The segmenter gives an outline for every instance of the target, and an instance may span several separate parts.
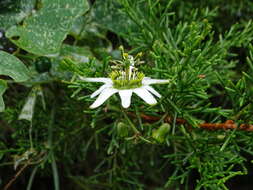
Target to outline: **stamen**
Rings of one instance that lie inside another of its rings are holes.
[[[134,71],[131,70],[132,74],[127,76],[126,72],[122,71],[114,71],[109,75],[113,82],[113,84],[114,88],[119,89],[130,89],[137,88],[142,86],[142,81],[144,77],[144,74],[142,72],[138,72]]]
[[[121,64],[119,65],[123,68],[120,70],[111,72],[109,76],[112,79],[114,88],[119,89],[130,89],[137,88],[142,86],[142,81],[144,77],[144,75],[142,72],[138,72],[136,68],[133,66],[135,66],[136,58],[133,57],[133,56],[123,52],[125,51],[121,48],[121,50],[123,61],[117,61]]]

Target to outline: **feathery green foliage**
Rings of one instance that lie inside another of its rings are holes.
[[[253,3],[249,1],[237,1],[233,0],[228,3],[220,0],[203,1],[159,0],[97,0],[93,1],[83,0],[76,1],[43,0],[39,1],[27,0],[14,1],[4,0],[0,2],[0,112],[0,186],[11,189],[46,189],[65,190],[112,189],[116,190],[140,189],[161,190],[165,189],[208,190],[248,189],[253,185],[247,179],[251,176],[253,152],[252,129],[247,131],[249,124],[253,124],[253,25],[252,21]],[[89,77],[107,77],[114,70],[115,60],[121,60],[120,45],[125,46],[125,51],[134,56],[143,54],[138,63],[138,71],[148,77],[160,79],[170,79],[170,83],[154,87],[162,96],[156,105],[148,106],[133,94],[131,108],[123,109],[119,103],[119,97],[115,95],[99,108],[90,110],[89,106],[95,100],[89,97],[99,86],[95,83],[87,83],[80,80],[78,76]],[[209,130],[199,127],[204,123],[223,123],[232,119],[237,126],[246,124],[244,130],[235,129]],[[16,173],[13,183],[7,185]]]

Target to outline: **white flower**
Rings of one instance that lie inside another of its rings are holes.
[[[110,73],[110,78],[88,78],[80,76],[79,78],[84,81],[89,82],[100,82],[105,83],[97,90],[91,94],[91,98],[98,97],[95,101],[89,108],[96,108],[103,104],[106,100],[114,94],[118,92],[121,99],[121,103],[124,108],[130,107],[132,94],[135,93],[148,104],[153,105],[157,103],[157,102],[153,95],[157,96],[159,98],[162,96],[153,88],[149,85],[156,84],[161,84],[168,83],[170,80],[156,79],[151,79],[150,77],[146,77],[142,72],[138,72],[135,67],[135,63],[141,63],[139,58],[142,54],[138,54],[135,58],[132,56],[125,53],[123,47],[121,47],[123,61],[116,61],[117,66],[115,67],[117,70]],[[119,68],[120,65],[120,70]]]
[[[130,106],[132,94],[135,93],[147,103],[151,105],[153,105],[157,103],[157,102],[153,95],[157,96],[159,98],[162,96],[153,88],[149,85],[156,84],[162,84],[170,82],[168,81],[170,80],[156,79],[152,79],[149,77],[144,77],[144,75],[138,78],[138,74],[139,73],[130,71],[133,72],[128,75],[123,71],[119,72],[116,72],[117,77],[105,78],[90,78],[80,77],[81,80],[89,82],[101,82],[105,84],[100,87],[100,88],[93,93],[91,94],[91,98],[98,96],[98,97],[95,101],[90,107],[91,108],[96,108],[103,104],[109,97],[118,92],[121,99],[121,103],[124,108],[128,108]],[[121,77],[123,76],[131,80],[126,80],[129,81],[134,81],[132,87],[128,87],[126,84],[124,88],[117,86],[119,81],[124,85],[125,84],[120,77]],[[137,87],[136,85],[139,81],[139,85]]]

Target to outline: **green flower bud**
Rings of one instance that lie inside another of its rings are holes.
[[[128,135],[129,130],[129,126],[126,124],[122,122],[119,122],[117,125],[117,135],[121,138],[127,137]]]
[[[168,123],[165,123],[161,125],[158,129],[154,130],[153,129],[152,136],[157,142],[162,143],[164,142],[166,137],[169,132],[171,127],[170,126]]]

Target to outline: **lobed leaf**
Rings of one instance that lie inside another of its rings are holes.
[[[25,65],[17,58],[14,56],[3,51],[0,51],[0,75],[5,75],[9,76],[15,80],[16,82],[20,82],[25,81],[29,79],[29,71]]]
[[[36,2],[36,0],[22,0],[18,1],[6,1],[6,3],[1,1],[0,2],[0,29],[2,29],[6,30],[13,25],[14,25],[20,22],[26,17],[30,14],[34,7]]]
[[[75,19],[85,13],[89,8],[87,0],[43,0],[41,2],[41,7],[38,11],[34,11],[31,16],[24,20],[23,24],[18,26],[14,26],[7,30],[6,36],[14,43],[21,48],[29,52],[39,55],[53,56],[58,54],[62,42],[66,37]]]
[[[126,13],[125,13],[120,9],[124,8],[116,1],[108,0],[109,1],[100,0],[96,0],[93,9],[94,17],[95,21],[101,25],[105,28],[110,30],[120,35],[125,35],[132,31],[136,31],[137,29],[137,25],[130,19],[129,18]]]
[[[4,102],[2,96],[7,88],[6,82],[4,80],[0,80],[0,112],[2,112],[3,111],[5,107]]]

